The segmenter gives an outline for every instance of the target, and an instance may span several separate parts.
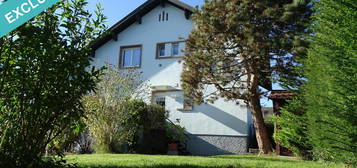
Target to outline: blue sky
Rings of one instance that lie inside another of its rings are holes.
[[[108,18],[106,24],[109,28],[110,27],[116,23],[128,14],[145,2],[147,0],[89,0],[89,9],[94,11],[96,4],[100,3],[104,9],[103,14]],[[202,5],[204,2],[204,0],[180,0],[192,6]],[[263,106],[268,107],[272,107],[272,102],[267,99],[268,98],[263,98],[261,102]],[[277,89],[275,85],[274,89]]]

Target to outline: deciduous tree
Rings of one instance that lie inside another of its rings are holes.
[[[95,18],[86,8],[87,0],[63,0],[6,36],[0,39],[0,155],[0,167],[37,167],[49,167],[41,164],[46,145],[61,134],[66,128],[70,128],[72,124],[83,116],[83,110],[80,100],[82,96],[94,89],[98,71],[89,69],[92,52],[89,43],[102,34],[105,29],[103,22],[105,18],[101,13],[101,9],[97,10]]]

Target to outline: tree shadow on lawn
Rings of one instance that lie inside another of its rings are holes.
[[[206,166],[188,165],[190,164],[184,165],[177,165],[164,164],[160,165],[144,166],[115,166],[111,165],[103,166],[90,166],[88,167],[84,166],[84,167],[80,166],[77,168],[248,168],[238,165],[230,165],[216,166],[218,165],[212,166]],[[261,168],[265,168],[265,166],[263,167],[258,167]]]
[[[241,156],[237,157],[231,156],[216,156],[212,158],[228,159],[247,160],[261,161],[272,162],[278,162],[293,163],[297,163],[301,162],[301,160],[297,160],[290,158],[275,158],[265,157],[253,156],[255,157],[251,156]]]

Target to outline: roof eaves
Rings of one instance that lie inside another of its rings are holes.
[[[178,0],[168,0],[168,2],[170,2],[177,7],[183,9],[183,10],[187,10],[191,12],[193,12],[195,9],[191,6]]]
[[[108,29],[109,33],[93,42],[91,46],[93,50],[97,49],[107,42],[111,40],[113,36],[113,34],[116,35],[120,33],[120,32],[124,30],[132,24],[136,22],[137,18],[137,17],[141,17],[143,16],[154,8],[159,5],[163,2],[167,2],[175,6],[176,7],[181,9],[187,12],[193,13],[194,9],[193,7],[177,0],[148,0],[143,4],[130,13],[118,22]]]
[[[285,99],[291,99],[297,95],[297,93],[291,91],[283,90],[273,90],[269,96],[267,97],[272,100]]]

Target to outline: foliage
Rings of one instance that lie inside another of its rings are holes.
[[[101,114],[98,118],[98,113],[109,113],[105,111],[95,111],[95,116],[88,116],[89,119],[87,123],[91,132],[95,139],[95,142],[98,144],[97,151],[99,146],[101,150],[106,149],[101,152],[112,152],[116,153],[121,152],[125,152],[129,151],[133,152],[137,150],[144,152],[147,152],[140,148],[149,148],[150,144],[143,146],[148,139],[146,138],[155,138],[159,139],[161,137],[148,137],[153,130],[164,130],[167,113],[161,106],[155,105],[148,105],[141,100],[136,99],[132,100],[128,100],[121,102],[117,103],[121,105],[117,112],[110,117],[107,117],[104,121]],[[113,125],[108,125],[109,122]],[[164,146],[167,143],[163,143]],[[156,148],[155,146],[150,148]],[[110,130],[111,132],[107,131]]]
[[[273,117],[274,123],[279,126],[279,128],[274,135],[274,139],[282,146],[287,148],[293,152],[296,155],[304,159],[308,159],[308,160],[312,159],[312,147],[309,141],[309,136],[307,132],[308,123],[308,119],[306,114],[306,110],[305,103],[301,97],[297,97],[287,103],[289,104],[285,106],[281,111],[281,115]]]
[[[124,71],[109,66],[98,84],[95,92],[86,96],[83,100],[86,110],[86,117],[85,121],[95,142],[97,152],[110,152],[117,153],[140,150],[137,145],[142,138],[140,145],[143,145],[146,138],[150,138],[149,135],[154,130],[164,130],[165,120],[167,117],[167,113],[161,106],[155,105],[147,105],[144,101],[134,98],[141,98],[140,94],[146,92],[146,87],[142,85],[142,81],[140,79],[140,73],[133,70]],[[149,143],[145,145],[148,147]]]
[[[356,41],[357,37],[357,14],[356,9],[357,5],[357,1],[351,0],[338,1],[328,0],[322,0],[316,3],[313,28],[314,34],[306,63],[306,76],[308,80],[303,93],[306,104],[308,122],[309,126],[308,130],[309,140],[313,147],[313,153],[316,159],[322,159],[332,161],[340,161],[357,164],[357,65],[357,52],[356,54],[357,45]]]
[[[132,137],[134,137],[132,148],[136,153],[151,154],[167,154],[167,143],[165,126],[166,124],[166,119],[168,115],[167,111],[163,107],[159,105],[153,104],[146,104],[140,100],[133,100],[128,102],[129,105],[126,105],[126,112],[130,111],[129,118],[123,119],[123,123],[121,124],[126,132],[134,131],[135,129],[135,134],[132,134]],[[143,108],[142,112],[137,115],[132,114],[138,114],[134,112],[141,108]]]
[[[54,139],[48,146],[48,149],[46,149],[46,153],[53,154],[65,152],[73,153],[77,152],[76,149],[76,145],[79,145],[79,151],[80,153],[85,152],[89,152],[90,154],[90,150],[84,151],[85,149],[81,147],[81,142],[83,134],[86,132],[86,127],[83,121],[79,120],[80,121],[75,122],[72,126],[63,130],[62,134]]]
[[[219,1],[207,1],[204,5],[201,10],[197,10],[193,16],[193,20],[196,26],[189,37],[187,43],[184,67],[184,71],[182,75],[183,86],[186,96],[193,97],[196,103],[201,103],[205,101],[214,101],[221,97],[239,103],[241,99],[245,102],[253,115],[256,131],[257,138],[260,150],[265,153],[271,151],[270,143],[264,123],[260,105],[260,97],[262,93],[259,90],[259,86],[266,86],[267,77],[270,73],[288,76],[292,78],[295,76],[289,73],[296,73],[292,69],[298,56],[304,55],[305,51],[306,41],[300,36],[306,33],[306,27],[310,13],[309,0],[294,0],[290,1],[280,0],[265,1],[255,0],[223,0]],[[275,62],[274,66],[269,66],[271,59]],[[213,91],[209,92],[204,92],[208,89]]]
[[[291,167],[306,168],[343,168],[343,165],[334,164],[330,164],[308,161],[304,161],[296,159],[270,156],[242,155],[229,155],[208,157],[188,156],[174,156],[152,155],[132,155],[134,154],[126,155],[110,154],[100,155],[95,154],[91,155],[72,155],[65,158],[72,163],[78,163],[79,168],[114,168],[118,167],[123,168],[287,168]]]
[[[131,100],[124,103],[122,113],[121,118],[119,122],[121,131],[120,135],[120,139],[123,141],[127,142],[131,147],[131,149],[134,149],[139,135],[141,132],[139,131],[143,131],[143,123],[145,122],[145,118],[148,117],[147,114],[147,104],[144,102],[140,100]],[[151,121],[147,124],[150,125]]]
[[[357,165],[357,78],[356,29],[356,23],[357,14],[356,10],[357,2],[352,0],[339,1],[327,0],[316,1],[314,7],[315,11],[312,27],[313,33],[311,37],[311,45],[308,51],[308,56],[304,62],[304,75],[306,79],[306,84],[302,86],[300,97],[292,102],[287,106],[278,122],[282,129],[277,139],[292,150],[298,154],[310,156],[310,154],[316,159],[321,159],[329,161],[342,162]],[[295,111],[302,114],[294,115]]]
[[[97,70],[88,71],[92,54],[89,43],[103,33],[105,27],[102,23],[105,19],[99,7],[94,18],[85,8],[87,4],[86,0],[63,0],[54,6],[18,28],[10,34],[0,38],[0,154],[0,167],[41,167],[45,147],[61,134],[65,130],[69,128],[84,115],[80,100],[82,96],[94,89],[95,85],[95,78],[98,74]]]
[[[180,121],[178,119],[175,123],[169,120],[169,122],[165,125],[166,129],[166,134],[169,142],[182,142],[186,141],[188,137],[187,136],[185,133],[185,128],[179,125]]]
[[[95,140],[96,148],[97,152],[119,152],[119,148],[121,145],[121,141],[130,141],[132,140],[120,138],[120,132],[123,137],[132,137],[130,136],[124,136],[122,129],[124,128],[119,128],[119,124],[123,123],[126,118],[132,116],[134,117],[128,120],[136,119],[131,112],[126,110],[130,107],[124,107],[129,104],[124,104],[138,92],[141,90],[137,89],[141,85],[140,77],[140,73],[133,71],[120,71],[114,67],[108,66],[104,74],[100,78],[100,82],[97,84],[95,92],[88,95],[83,98],[84,105],[86,112],[85,122],[91,135]],[[141,111],[140,107],[133,112]],[[132,132],[128,131],[125,133],[132,135]],[[136,127],[132,126],[134,130]]]

